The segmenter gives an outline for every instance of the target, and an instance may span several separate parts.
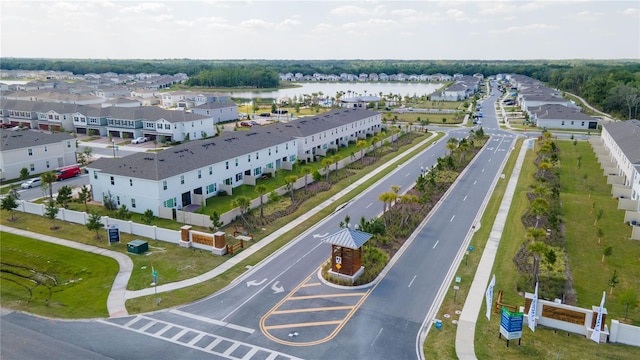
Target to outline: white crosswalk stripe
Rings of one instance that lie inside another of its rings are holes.
[[[137,315],[122,325],[112,320],[98,320],[99,322],[159,339],[224,358],[236,360],[251,360],[256,354],[261,353],[259,358],[264,359],[267,353],[266,359],[301,360],[300,358],[273,350],[213,334],[199,330],[141,315]],[[241,350],[239,355],[233,355],[237,350]],[[184,337],[189,337],[183,341],[179,340]],[[156,331],[159,326],[162,329]],[[168,336],[163,336],[166,332]]]

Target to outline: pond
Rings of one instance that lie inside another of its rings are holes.
[[[439,83],[415,82],[323,82],[321,83],[295,83],[301,87],[288,88],[272,91],[248,91],[232,92],[231,97],[235,99],[246,99],[248,103],[253,99],[260,98],[261,100],[270,99],[280,99],[286,97],[292,98],[295,96],[299,98],[305,94],[310,95],[314,93],[318,94],[322,93],[324,97],[335,97],[338,92],[344,92],[343,99],[351,97],[368,95],[375,96],[391,94],[398,94],[402,96],[418,96],[429,95],[444,85]]]

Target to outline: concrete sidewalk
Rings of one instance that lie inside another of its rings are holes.
[[[81,250],[114,258],[119,264],[120,268],[108,297],[107,306],[110,317],[124,316],[128,314],[124,302],[129,299],[171,291],[194,285],[215,278],[263,248],[282,235],[295,228],[305,221],[325,208],[331,206],[336,206],[335,202],[348,193],[385,169],[393,165],[406,154],[402,153],[356,181],[340,192],[325,201],[310,211],[304,214],[238,254],[217,267],[208,272],[193,278],[135,291],[127,291],[126,288],[133,269],[133,261],[125,254],[89,245],[23,230],[0,225],[0,231],[11,233]],[[434,133],[429,137],[406,151],[410,152],[415,150],[438,135]],[[283,249],[294,244],[294,242],[289,242]]]
[[[474,346],[476,322],[485,298],[485,292],[489,282],[493,266],[508,214],[522,167],[526,153],[534,139],[529,139],[524,141],[520,150],[515,166],[508,183],[488,240],[484,250],[458,322],[455,342],[456,354],[460,360],[467,360],[476,359]]]
[[[133,262],[126,254],[90,245],[67,240],[33,232],[0,225],[0,232],[5,232],[35,239],[92,253],[112,258],[118,262],[119,269],[107,299],[107,307],[110,317],[123,316],[128,314],[125,305],[125,297],[126,287],[132,272],[133,266]]]
[[[218,276],[244,260],[272,242],[282,235],[294,229],[311,217],[327,207],[336,205],[336,201],[371,178],[390,166],[405,155],[400,153],[399,155],[374,170],[356,181],[340,192],[336,194],[308,212],[302,215],[248,248],[231,258],[221,265],[197,277],[176,282],[164,284],[157,287],[157,289],[150,288],[134,291],[127,291],[125,295],[126,299],[152,295],[157,291],[158,293],[170,291],[194,285],[198,283],[212,279]],[[428,138],[407,151],[411,152],[438,135],[434,133]],[[293,245],[295,242],[291,242],[284,247]]]

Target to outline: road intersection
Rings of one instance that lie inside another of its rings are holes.
[[[431,326],[431,320],[467,248],[469,240],[513,147],[516,135],[500,130],[494,112],[488,111],[484,119],[485,132],[492,135],[491,140],[455,182],[445,198],[429,215],[375,282],[367,286],[352,288],[337,287],[323,282],[318,269],[329,257],[330,245],[322,242],[323,237],[336,231],[346,215],[353,219],[378,217],[382,209],[377,196],[397,184],[404,192],[411,187],[423,168],[430,169],[446,151],[446,140],[450,137],[462,138],[468,135],[468,128],[449,129],[447,136],[394,170],[378,182],[316,225],[301,232],[300,236],[253,268],[225,289],[205,299],[173,309],[148,314],[73,322],[49,321],[19,313],[4,314],[2,318],[3,346],[19,343],[15,338],[5,339],[6,329],[11,329],[17,336],[38,332],[34,346],[43,347],[63,342],[76,351],[77,356],[92,354],[83,358],[126,358],[130,359],[165,358],[198,359],[204,356],[223,359],[279,359],[314,358],[357,359],[422,358],[422,341]],[[66,328],[69,333],[84,334],[77,339],[63,334]],[[485,103],[495,102],[497,95],[492,95]],[[86,341],[93,335],[102,342]]]

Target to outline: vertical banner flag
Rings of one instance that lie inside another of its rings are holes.
[[[538,282],[536,282],[536,284],[534,296],[531,302],[529,310],[527,314],[528,323],[528,327],[534,332],[535,332],[535,318],[537,315],[538,292]]]
[[[486,316],[490,321],[490,317],[492,306],[493,289],[495,285],[495,274],[494,274],[487,289],[485,294],[486,302]]]
[[[600,338],[602,323],[602,319],[604,308],[605,299],[606,295],[606,291],[603,291],[603,295],[598,312],[598,313],[594,329],[590,339],[598,343],[600,342]]]

